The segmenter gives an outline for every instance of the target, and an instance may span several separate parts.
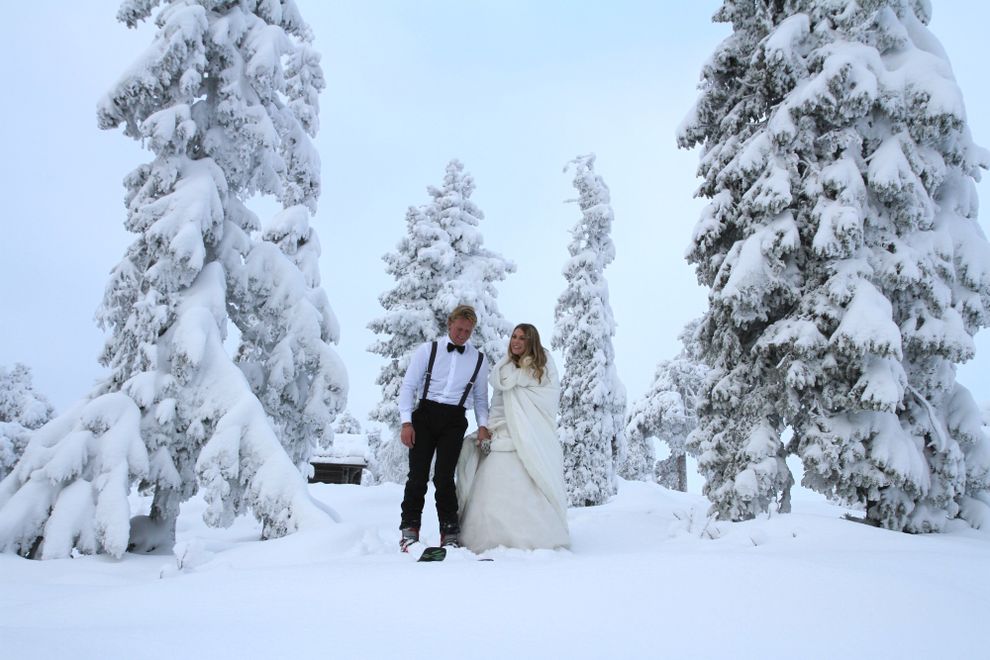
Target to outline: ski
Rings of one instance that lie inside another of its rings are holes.
[[[435,561],[443,561],[446,556],[446,548],[433,546],[427,546],[419,541],[415,541],[402,549],[403,554],[406,554],[418,561],[430,562]]]
[[[409,544],[403,552],[416,560],[420,562],[432,562],[450,560],[490,562],[495,560],[491,558],[479,556],[465,548],[429,546],[417,541]]]
[[[443,547],[427,547],[422,553],[417,561],[424,562],[443,561],[445,558],[447,553],[447,549]]]

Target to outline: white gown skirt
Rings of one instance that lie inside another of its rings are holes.
[[[545,495],[539,490],[515,451],[494,451],[481,459],[468,497],[461,512],[461,542],[472,551],[478,552],[499,546],[527,549],[566,547],[570,543],[568,530]]]

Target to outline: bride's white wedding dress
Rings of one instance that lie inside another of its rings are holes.
[[[570,544],[566,518],[566,494],[564,485],[562,449],[556,434],[556,420],[559,397],[559,381],[556,369],[549,356],[542,380],[538,383],[527,363],[518,368],[506,357],[491,371],[490,380],[493,391],[488,427],[492,435],[491,453],[483,457],[470,439],[465,442],[457,468],[457,485],[460,510],[461,542],[475,553],[498,546],[528,549],[565,547]]]

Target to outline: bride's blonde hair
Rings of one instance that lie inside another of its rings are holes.
[[[542,381],[547,361],[546,351],[542,345],[538,331],[532,324],[520,323],[513,330],[513,335],[516,330],[522,330],[526,344],[524,354],[518,357],[512,353],[511,348],[507,351],[508,357],[516,366],[521,368],[528,358],[530,358],[528,365],[532,370],[538,382]]]

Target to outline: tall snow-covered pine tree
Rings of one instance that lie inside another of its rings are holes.
[[[20,463],[0,486],[0,548],[44,558],[67,556],[72,549],[121,555],[129,545],[142,549],[172,540],[180,503],[200,489],[209,505],[203,515],[210,525],[225,525],[249,508],[261,522],[263,537],[279,536],[329,519],[311,499],[297,466],[310,440],[293,434],[328,425],[343,403],[347,377],[328,343],[336,340],[336,324],[314,272],[318,243],[307,223],[319,193],[319,161],[310,139],[317,129],[317,94],[324,84],[311,34],[292,1],[231,3],[127,0],[117,16],[131,28],[157,10],[154,42],[99,104],[98,120],[104,130],[117,127],[152,150],[153,158],[126,177],[127,229],[137,235],[122,262],[113,270],[98,318],[110,333],[101,360],[111,372],[96,392],[35,434]],[[285,209],[265,228],[244,203],[255,194],[273,195]],[[153,496],[150,514],[132,528],[127,496],[135,479]],[[222,345],[232,322],[242,335],[241,370]],[[139,528],[147,531],[141,539],[130,534]]]
[[[594,170],[595,155],[579,156],[567,165],[574,170],[573,184],[580,195],[576,201],[583,215],[571,232],[572,238],[568,247],[570,258],[565,265],[563,273],[567,283],[557,302],[552,347],[562,351],[564,360],[558,428],[564,452],[564,470],[569,502],[572,506],[591,506],[601,504],[616,492],[615,465],[623,460],[625,452],[624,422],[626,401],[625,390],[617,376],[612,338],[616,329],[603,270],[614,259],[615,251],[610,234],[613,217],[608,186]]]
[[[382,388],[382,398],[369,417],[385,425],[375,452],[380,481],[404,482],[407,471],[407,451],[397,439],[400,422],[397,401],[400,386],[412,353],[417,346],[445,334],[448,314],[459,304],[473,305],[478,315],[478,323],[471,340],[492,363],[505,353],[511,325],[498,310],[496,284],[516,269],[512,262],[484,247],[480,224],[485,216],[470,198],[476,185],[459,160],[453,160],[447,165],[442,187],[427,188],[431,199],[427,204],[409,208],[406,215],[406,235],[400,240],[395,251],[383,255],[387,271],[396,281],[395,286],[378,298],[386,313],[370,322],[368,327],[381,336],[368,350],[387,359],[376,381]]]
[[[971,396],[955,379],[955,364],[972,357],[974,332],[990,323],[990,248],[978,224],[974,181],[990,159],[970,138],[961,94],[944,51],[928,27],[930,4],[919,0],[832,1],[816,0],[757,1],[726,0],[714,18],[734,27],[704,69],[701,97],[678,133],[681,147],[702,146],[700,195],[711,199],[697,226],[689,256],[702,283],[712,288],[700,335],[712,372],[700,408],[700,428],[692,438],[714,510],[726,519],[750,518],[777,499],[784,507],[791,478],[783,462],[786,451],[797,451],[805,466],[804,484],[843,501],[864,505],[868,520],[892,529],[919,532],[941,529],[947,519],[984,509],[990,478],[990,455]],[[790,424],[795,438],[785,451],[779,435]]]

